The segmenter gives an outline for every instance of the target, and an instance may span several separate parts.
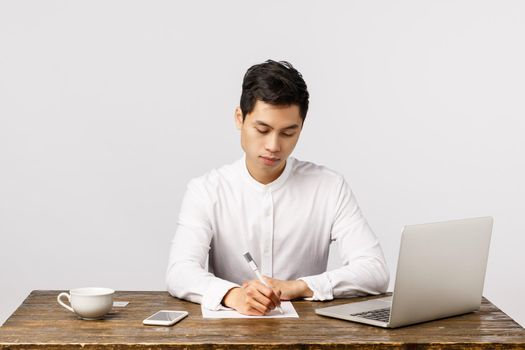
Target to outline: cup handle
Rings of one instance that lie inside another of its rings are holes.
[[[58,295],[57,300],[60,305],[72,312],[74,312],[73,308],[72,307],[67,305],[61,300],[63,298],[61,297],[66,297],[68,300],[70,304],[70,295],[67,293],[63,292]]]

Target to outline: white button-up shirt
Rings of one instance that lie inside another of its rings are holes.
[[[248,171],[244,157],[234,163],[214,170],[189,182],[182,204],[177,229],[172,241],[166,281],[168,290],[173,296],[202,304],[205,308],[216,310],[221,308],[221,301],[228,290],[256,277],[243,257],[243,253],[250,252],[263,275],[282,280],[302,279],[313,292],[312,300],[329,300],[335,297],[346,297],[385,292],[388,285],[389,275],[379,242],[362,214],[348,185],[342,176],[325,167],[289,158],[281,176],[271,183],[264,185],[252,178]],[[334,241],[338,244],[344,266],[326,272],[330,243]],[[205,265],[208,257],[208,270]]]

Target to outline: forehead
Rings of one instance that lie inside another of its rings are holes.
[[[302,126],[302,121],[299,106],[295,105],[272,105],[258,100],[255,105],[253,111],[247,115],[246,120],[253,123],[263,123],[276,129],[285,128],[295,125]]]

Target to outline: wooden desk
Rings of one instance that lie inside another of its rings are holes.
[[[270,349],[298,348],[303,349],[462,349],[525,349],[525,330],[491,303],[484,298],[480,311],[451,318],[390,330],[318,316],[314,312],[315,308],[366,299],[361,298],[321,302],[298,301],[293,303],[301,318],[271,319],[202,319],[200,305],[182,301],[172,297],[166,292],[116,292],[115,301],[130,301],[126,308],[116,308],[102,321],[84,321],[57,304],[56,298],[60,291],[33,291],[0,329],[0,349],[21,349],[34,348],[57,349],[102,349],[191,349],[243,349],[247,348]],[[187,318],[172,327],[142,326],[142,320],[160,309],[188,310],[189,314]]]

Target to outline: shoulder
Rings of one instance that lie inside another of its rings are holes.
[[[200,176],[194,178],[189,181],[187,187],[189,191],[209,196],[217,193],[218,190],[236,181],[239,173],[238,169],[239,165],[239,161],[216,168],[215,168]]]
[[[329,184],[336,186],[341,186],[345,181],[343,176],[339,173],[323,165],[316,164],[312,162],[307,161],[303,161],[293,158],[293,162],[294,162],[292,171],[294,178],[299,180],[310,181],[314,181],[318,183],[322,183]]]

